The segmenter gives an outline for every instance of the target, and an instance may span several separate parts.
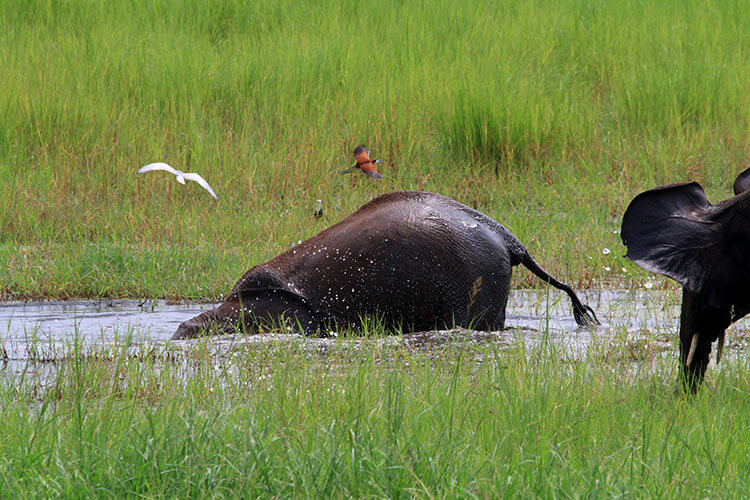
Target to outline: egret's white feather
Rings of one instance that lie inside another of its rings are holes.
[[[199,174],[195,173],[187,173],[183,175],[185,179],[197,182],[200,185],[204,188],[216,199],[218,199],[215,193],[211,187]]]
[[[156,163],[152,163],[145,166],[139,169],[137,173],[144,173],[150,171],[157,170],[161,170],[169,172],[175,175],[183,174],[179,171],[167,164],[162,162],[158,162]]]
[[[212,197],[218,200],[218,198],[211,186],[197,173],[185,173],[172,167],[164,162],[157,162],[146,165],[138,170],[139,174],[151,171],[160,170],[171,173],[176,176],[176,180],[180,183],[184,185],[186,179],[196,182],[210,193]]]

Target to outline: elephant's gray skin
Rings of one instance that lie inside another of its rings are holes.
[[[646,270],[668,276],[683,285],[683,297],[680,321],[680,356],[681,378],[687,391],[696,392],[704,377],[709,360],[712,342],[718,340],[717,364],[723,348],[725,330],[732,323],[750,313],[750,168],[738,175],[734,184],[735,196],[716,205],[710,205],[699,183],[674,184],[655,188],[640,194],[633,199],[623,216],[621,236],[628,249],[627,257]]]
[[[333,325],[358,327],[363,317],[376,317],[388,327],[411,331],[460,326],[489,330],[503,329],[513,265],[523,264],[543,280],[565,291],[573,302],[575,319],[580,324],[593,324],[596,320],[594,312],[582,303],[570,287],[554,279],[538,266],[515,236],[492,219],[447,197],[433,193],[402,191],[383,195],[364,205],[347,218],[265,263],[252,267],[238,282],[222,304],[181,324],[172,339],[191,338],[209,330],[216,333],[231,332],[239,327],[252,332],[259,322],[279,324],[285,317],[299,331],[310,334]]]

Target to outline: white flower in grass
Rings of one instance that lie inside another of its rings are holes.
[[[603,254],[606,255],[610,254],[611,252],[611,250],[605,247],[602,251]]]
[[[653,286],[654,285],[650,282],[646,282],[645,284],[644,282],[644,287],[647,289],[651,289]]]

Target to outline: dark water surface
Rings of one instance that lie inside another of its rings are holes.
[[[526,345],[556,340],[564,343],[564,348],[574,355],[584,353],[594,343],[647,343],[652,349],[673,351],[676,344],[680,299],[679,292],[644,290],[586,291],[581,298],[595,310],[602,325],[594,328],[578,327],[573,319],[570,302],[566,296],[540,289],[515,291],[511,293],[507,310],[506,330],[498,332],[471,332],[464,330],[413,333],[382,340],[394,344],[428,348],[449,342],[492,342],[502,348],[522,342]],[[55,301],[31,303],[15,302],[0,303],[0,370],[7,375],[28,371],[32,365],[52,363],[70,358],[75,347],[87,351],[123,346],[185,346],[194,341],[169,341],[179,323],[215,305],[213,304],[170,304],[163,301],[98,300],[94,301]],[[222,336],[213,340],[220,356],[223,346],[273,341],[303,342],[315,348],[323,347],[337,340],[328,338],[305,338],[298,335],[265,334],[252,336]],[[747,318],[732,327],[735,331],[747,332]]]

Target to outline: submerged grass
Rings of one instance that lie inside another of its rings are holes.
[[[116,349],[103,357],[80,352],[62,367],[51,383],[41,384],[32,377],[1,380],[0,397],[4,417],[0,421],[0,482],[5,498],[59,495],[69,497],[138,496],[155,497],[424,497],[429,498],[502,497],[634,497],[638,498],[735,497],[748,490],[747,442],[748,364],[735,358],[713,375],[710,388],[689,399],[674,392],[672,363],[657,357],[653,369],[611,360],[601,351],[573,360],[556,343],[499,351],[493,345],[451,343],[428,350],[386,346],[374,336],[355,343],[339,340],[323,353],[303,343],[237,345],[231,355],[213,356],[210,342],[195,344],[185,355],[173,356],[167,350],[144,357]]]
[[[331,0],[303,6],[292,2],[161,2],[17,1],[0,2],[0,65],[3,69],[0,119],[0,294],[6,298],[119,295],[209,298],[222,295],[244,270],[337,221],[377,194],[400,188],[438,191],[482,210],[509,227],[551,273],[579,285],[621,283],[629,280],[601,249],[621,253],[616,229],[627,202],[639,191],[659,184],[689,180],[702,181],[713,201],[727,196],[734,175],[747,164],[749,100],[748,21],[743,2],[573,2],[455,2],[404,3],[386,0],[358,4]],[[203,174],[220,195],[218,204],[196,185],[181,186],[166,174],[134,175],[140,165],[159,160]],[[353,147],[361,142],[386,162],[380,184],[358,175],[342,177],[335,173],[351,162]],[[325,219],[313,219],[316,198],[323,200]],[[530,274],[520,274],[520,284],[534,283]]]

